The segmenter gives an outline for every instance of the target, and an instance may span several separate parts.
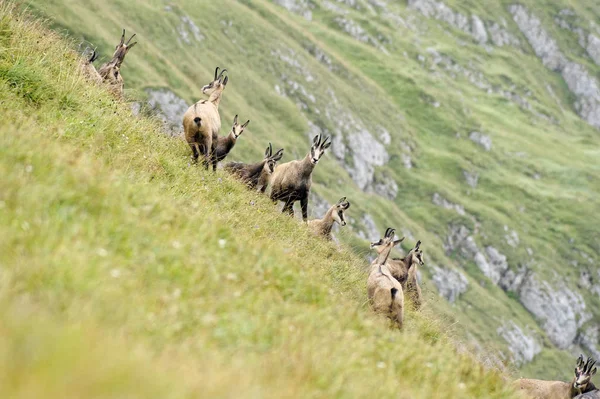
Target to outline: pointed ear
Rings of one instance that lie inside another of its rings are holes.
[[[596,375],[595,374],[597,370],[595,367],[594,367],[590,373],[590,376]]]
[[[265,154],[265,158],[267,158],[271,156],[272,152],[272,146],[270,142],[269,145],[266,149]]]
[[[228,76],[225,76],[224,80],[223,81],[223,86],[226,86],[228,82]]]
[[[313,144],[314,146],[318,145],[318,143],[320,140],[320,135],[316,135],[313,139]]]
[[[420,239],[416,244],[414,249],[416,250],[414,251],[418,251],[418,250],[421,244],[421,243]]]
[[[374,248],[374,247],[382,244],[382,240],[380,238],[380,240],[376,242],[373,242],[370,244],[370,248]]]
[[[233,121],[233,124],[236,125],[238,124],[238,115],[236,114]]]
[[[405,238],[406,237],[403,237],[399,239],[394,241],[393,245],[395,246],[402,242]]]
[[[125,36],[125,29],[123,29],[122,34],[119,45],[116,47],[118,47],[124,44]]]
[[[250,122],[250,120],[247,120],[242,126],[242,128],[246,128]]]
[[[322,149],[326,149],[330,147],[331,145],[330,137],[328,136],[323,143],[321,147]]]

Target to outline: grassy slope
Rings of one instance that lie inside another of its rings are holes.
[[[226,122],[236,113],[253,120],[249,131],[236,146],[235,156],[247,160],[259,157],[267,141],[286,148],[286,160],[303,155],[306,147],[307,117],[330,131],[338,130],[336,117],[344,123],[344,114],[325,117],[323,111],[330,101],[326,89],[333,88],[338,102],[370,127],[379,125],[391,132],[390,163],[377,172],[392,174],[402,191],[394,203],[361,191],[329,153],[316,171],[316,191],[331,201],[345,194],[352,200],[356,227],[363,211],[371,214],[382,229],[389,221],[424,241],[429,259],[442,266],[463,266],[469,275],[470,289],[454,307],[440,301],[430,283],[425,285],[429,307],[465,328],[473,336],[490,347],[503,346],[496,329],[509,319],[533,332],[546,350],[521,372],[545,378],[569,378],[573,356],[555,349],[531,316],[510,293],[505,293],[488,282],[474,264],[461,261],[457,254],[445,255],[442,246],[450,224],[460,223],[473,228],[473,220],[430,204],[433,192],[464,205],[467,212],[476,218],[484,235],[476,236],[479,246],[493,245],[506,255],[512,267],[525,263],[546,279],[565,275],[574,290],[582,267],[589,267],[580,250],[598,261],[599,246],[595,216],[599,207],[598,133],[575,116],[565,84],[558,75],[547,71],[530,51],[522,52],[508,46],[489,53],[466,36],[436,21],[419,20],[418,27],[427,32],[419,34],[367,13],[347,8],[348,15],[372,33],[377,32],[391,39],[390,56],[350,38],[337,27],[330,11],[315,7],[311,23],[264,0],[207,2],[171,1],[172,11],[165,11],[163,2],[54,0],[28,1],[35,11],[52,18],[55,28],[62,28],[99,46],[102,54],[109,55],[121,26],[138,33],[140,44],[128,57],[124,70],[130,96],[140,96],[142,87],[168,87],[190,102],[198,98],[199,88],[208,81],[216,64],[229,68],[231,81],[221,108]],[[535,111],[560,118],[559,126],[549,123],[500,96],[487,94],[461,77],[454,79],[443,72],[433,75],[416,60],[430,46],[465,66],[472,62],[493,85],[517,92],[531,103]],[[599,70],[577,50],[573,37],[553,25],[552,13],[564,7],[573,7],[579,14],[597,18],[598,10],[591,1],[554,1],[521,3],[532,5],[565,52],[594,71]],[[489,7],[476,2],[449,2],[455,9],[495,20],[505,18],[514,34],[519,35],[506,9],[511,2],[498,2]],[[176,39],[180,15],[188,15],[200,28],[205,40],[188,46]],[[282,99],[274,89],[282,75],[301,83],[316,98],[313,105],[298,93]],[[486,153],[465,137],[474,129],[492,136],[493,150]],[[413,145],[415,168],[406,171],[400,163],[401,140]],[[325,51],[338,70],[330,72],[305,50],[315,45]],[[516,250],[504,241],[504,225],[519,232],[521,242]],[[471,189],[463,180],[462,169],[480,173],[478,189]],[[581,290],[597,324],[599,298]],[[271,53],[277,50],[300,61],[301,68],[295,68]],[[410,17],[403,4],[387,6],[401,16]],[[355,99],[377,98],[377,107]],[[299,99],[309,105],[302,113],[295,104]],[[559,104],[548,93],[546,84],[558,95]],[[431,97],[440,102],[439,109],[428,104]],[[314,80],[308,83],[304,71],[309,71]],[[345,231],[344,238],[361,248]],[[580,268],[564,266],[578,260]],[[527,254],[527,248],[533,249],[533,258]],[[456,36],[465,42],[458,46]]]
[[[457,355],[430,315],[409,314],[406,332],[399,334],[369,312],[364,299],[364,260],[310,236],[304,227],[278,213],[264,198],[254,195],[221,173],[214,175],[188,166],[184,142],[161,136],[157,122],[132,117],[126,105],[115,102],[100,89],[88,86],[76,72],[77,61],[68,44],[3,3],[0,9],[0,102],[4,111],[0,126],[0,260],[0,397],[234,397],[339,397],[511,397],[499,375],[485,371],[468,356]]]

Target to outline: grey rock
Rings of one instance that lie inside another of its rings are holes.
[[[521,264],[515,269],[507,269],[500,279],[498,284],[504,291],[511,292],[518,292],[520,289],[529,271],[528,266]]]
[[[455,204],[442,197],[439,193],[434,193],[432,199],[433,204],[448,209],[456,211],[457,213],[461,215],[465,215],[465,211],[463,206],[458,204]]]
[[[470,233],[469,229],[463,225],[449,225],[449,232],[446,238],[444,245],[444,249],[447,255],[454,251],[459,249],[464,246],[465,240],[469,237]]]
[[[164,124],[165,130],[172,135],[176,135],[182,133],[182,120],[183,114],[188,110],[189,106],[184,100],[168,89],[163,88],[161,89],[146,89],[148,96],[148,103],[157,113],[157,114]]]
[[[366,43],[382,51],[383,53],[388,54],[388,52],[380,41],[389,42],[389,39],[382,37],[374,38],[354,20],[343,16],[334,17],[334,21],[342,30],[355,39],[361,42]]]
[[[358,231],[358,235],[360,238],[374,242],[380,239],[382,234],[377,227],[375,222],[372,217],[368,214],[364,214],[361,220],[362,226],[363,224],[364,229]]]
[[[372,190],[379,195],[390,200],[394,200],[397,196],[398,192],[398,186],[396,182],[392,178],[388,176],[382,181],[375,180],[372,186]]]
[[[510,357],[512,362],[519,367],[527,363],[531,362],[536,355],[541,352],[542,347],[532,335],[526,333],[517,325],[512,321],[510,321],[505,323],[497,329],[497,333],[507,342],[508,348],[511,353]]]
[[[313,219],[318,219],[322,218],[329,209],[330,205],[326,200],[321,197],[312,190],[309,194],[309,216]]]
[[[479,132],[475,131],[470,133],[469,138],[469,139],[482,147],[487,151],[490,151],[492,147],[492,141],[490,137]]]
[[[389,156],[384,146],[376,140],[370,132],[363,128],[347,136],[348,149],[352,151],[353,159],[353,165],[349,165],[349,172],[356,184],[362,189],[366,189],[373,181],[374,170],[375,166],[382,166],[388,162]]]
[[[519,245],[520,241],[518,234],[515,230],[509,230],[508,226],[504,226],[504,229],[507,234],[505,234],[505,239],[508,244],[509,245],[514,248],[515,248]]]
[[[521,43],[518,39],[506,29],[505,25],[507,24],[503,21],[504,26],[503,26],[495,22],[488,26],[489,35],[493,44],[498,47],[501,47],[510,45],[516,47],[520,47]]]
[[[506,256],[502,254],[495,248],[491,246],[487,246],[485,249],[486,255],[486,260],[485,269],[480,268],[485,275],[495,284],[498,284],[501,278],[508,269],[508,265]]]
[[[283,7],[289,11],[296,14],[300,15],[306,19],[306,20],[311,21],[312,19],[312,13],[311,9],[315,7],[314,6],[311,1],[307,0],[274,0],[275,3]]]
[[[543,327],[551,341],[560,349],[566,349],[572,344],[577,336],[578,329],[592,317],[586,310],[586,304],[581,294],[573,291],[566,286],[564,282],[559,281],[552,285],[546,281],[540,281],[534,274],[529,274],[523,283],[519,291],[519,295],[522,305],[541,321]]]
[[[192,44],[192,37],[195,41],[199,42],[205,39],[205,36],[201,32],[199,28],[188,15],[184,15],[179,18],[181,22],[177,29],[180,39],[187,44]]]
[[[594,358],[596,359],[600,358],[600,350],[598,349],[600,332],[599,334],[599,326],[595,325],[596,326],[590,326],[580,331],[576,341],[577,343],[589,351]]]
[[[440,295],[451,303],[454,303],[462,293],[466,292],[468,285],[468,281],[465,275],[458,271],[448,268],[441,268],[434,265],[431,266],[432,274],[432,280]]]
[[[475,172],[471,172],[464,170],[463,171],[463,175],[468,185],[473,188],[476,188],[478,183],[479,178],[479,174]]]
[[[591,33],[588,37],[586,50],[588,54],[594,61],[597,65],[600,65],[600,38],[592,34]]]
[[[471,33],[475,40],[482,44],[486,43],[488,40],[488,35],[483,22],[478,16],[472,14],[471,19]]]
[[[563,54],[561,53],[555,40],[551,38],[547,32],[542,26],[540,19],[529,13],[527,9],[521,5],[512,5],[509,8],[515,22],[532,47],[535,53],[542,61],[545,66],[552,70],[559,71],[563,68],[567,61]]]

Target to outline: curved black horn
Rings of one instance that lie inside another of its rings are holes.
[[[92,52],[91,56],[88,61],[89,64],[90,62],[90,64],[96,60],[97,58],[97,54],[95,48]]]
[[[219,72],[219,69],[221,68],[217,67],[216,68],[214,76],[214,80],[217,80],[217,76]]]
[[[220,73],[217,79],[221,78],[226,71],[227,73],[227,69],[223,69]]]

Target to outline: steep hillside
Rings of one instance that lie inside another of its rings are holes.
[[[600,71],[600,10],[597,2],[561,0],[498,2],[411,0],[400,2],[377,0],[276,0],[197,2],[189,0],[159,1],[34,0],[26,2],[34,11],[51,19],[54,27],[97,47],[105,59],[110,55],[122,27],[138,34],[139,45],[131,52],[122,70],[131,99],[144,97],[164,110],[177,130],[182,110],[196,99],[217,65],[229,68],[230,82],[222,106],[225,129],[235,113],[253,122],[234,150],[231,158],[257,159],[268,141],[286,148],[285,161],[304,155],[310,137],[319,131],[334,136],[332,150],[316,170],[313,208],[322,209],[324,200],[331,202],[345,194],[351,201],[351,229],[341,232],[341,239],[364,255],[365,239],[373,239],[390,223],[409,238],[407,245],[421,238],[429,260],[423,269],[428,309],[457,323],[465,339],[494,351],[498,361],[512,361],[525,375],[550,378],[569,378],[574,353],[581,351],[600,357],[598,338],[600,279],[599,269],[600,235],[598,224],[600,180],[599,144],[600,94],[596,77]]]
[[[0,4],[0,102],[3,112],[0,121],[0,239],[0,398],[154,397],[158,398],[209,397],[388,397],[417,398],[512,397],[501,375],[485,370],[469,354],[459,354],[430,311],[407,315],[406,329],[401,333],[370,313],[365,300],[365,261],[350,251],[311,236],[304,225],[281,215],[265,197],[252,193],[222,173],[212,174],[188,165],[187,148],[183,141],[164,136],[157,121],[133,116],[127,104],[116,102],[101,88],[88,85],[78,73],[78,59],[69,44],[5,2]]]

